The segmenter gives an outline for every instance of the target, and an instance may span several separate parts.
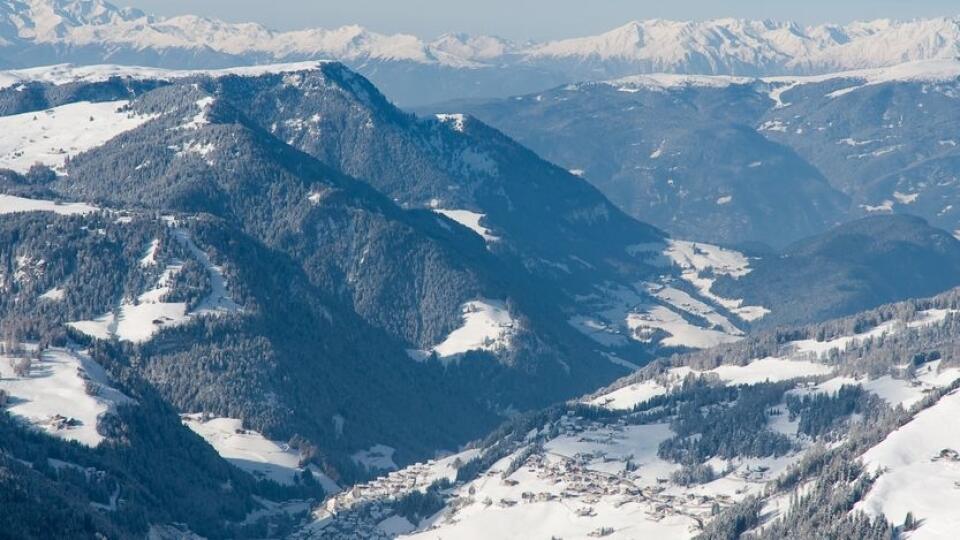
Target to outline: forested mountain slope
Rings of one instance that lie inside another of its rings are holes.
[[[848,220],[872,214],[896,212],[922,216],[935,226],[954,232],[960,229],[960,215],[954,203],[957,197],[954,121],[960,63],[953,59],[903,64],[887,68],[804,77],[747,78],[664,75],[633,76],[604,82],[576,84],[499,101],[447,103],[426,109],[470,113],[500,129],[548,159],[580,173],[632,216],[652,223],[677,236],[724,243],[760,241],[779,247]]]
[[[331,499],[314,511],[314,521],[297,538],[345,538],[357,532],[376,538],[477,538],[487,534],[507,538],[520,532],[567,537],[656,538],[797,538],[823,536],[884,539],[904,534],[935,537],[952,526],[956,492],[957,431],[951,419],[960,405],[957,328],[958,294],[956,290],[928,300],[912,300],[817,325],[781,329],[707,351],[663,359],[595,394],[513,420],[457,456],[411,467]]]
[[[417,117],[395,108],[370,82],[339,64],[323,63],[197,73],[113,68],[56,68],[0,78],[0,124],[11,133],[0,150],[0,317],[5,358],[0,369],[0,388],[13,439],[33,444],[4,454],[6,477],[33,500],[19,511],[25,528],[45,501],[74,497],[125,510],[115,515],[71,505],[61,517],[65,527],[135,536],[150,528],[174,537],[189,531],[216,538],[284,534],[320,496],[414,462],[455,451],[516,415],[589,393],[663,355],[739,342],[756,347],[746,332],[753,326],[808,317],[813,320],[886,301],[889,296],[813,294],[799,308],[794,297],[759,295],[778,273],[774,257],[675,238],[620,211],[584,179],[546,161],[500,132],[466,116]],[[937,288],[952,284],[929,279],[928,266],[953,264],[955,241],[918,220],[865,221],[795,246],[795,257],[829,257],[848,238],[882,229],[886,238],[836,260],[837,268],[858,268],[893,255],[912,264],[876,275],[876,287],[907,276]],[[135,492],[171,493],[178,477],[156,478],[126,461],[146,449],[170,456],[158,466],[166,472],[195,451],[211,471],[193,469],[184,501],[157,500],[154,511]],[[86,479],[65,487],[51,458],[104,471],[122,487],[115,501]],[[237,498],[208,505],[197,517],[183,518],[194,498],[211,497],[215,486]],[[416,516],[438,509],[435,494],[407,501]],[[453,457],[438,469],[421,467],[416,474],[448,474]],[[155,420],[165,424],[153,440],[147,427]],[[117,449],[116,462],[93,459]],[[784,438],[767,441],[786,452]],[[811,278],[792,264],[798,280]]]

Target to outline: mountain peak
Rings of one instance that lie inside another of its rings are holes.
[[[84,26],[110,25],[147,17],[142,11],[130,8],[121,9],[103,0],[7,0],[0,3],[0,28],[7,28],[16,33],[19,38],[35,40],[57,40],[66,37],[71,29]],[[14,36],[2,36],[8,38]]]

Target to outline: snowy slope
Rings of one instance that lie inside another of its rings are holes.
[[[419,467],[401,470],[327,500],[313,515],[315,521],[295,536],[299,538],[349,538],[351,533],[373,538],[477,539],[482,538],[587,537],[688,539],[697,536],[714,515],[753,494],[764,499],[764,520],[776,520],[789,508],[792,486],[779,493],[771,481],[778,479],[809,452],[820,452],[824,447],[799,430],[800,420],[786,414],[787,396],[820,392],[835,393],[842,385],[859,384],[892,407],[920,407],[922,398],[935,395],[960,379],[960,367],[942,367],[940,360],[921,365],[914,373],[877,377],[835,375],[845,369],[844,361],[831,365],[797,341],[781,344],[786,356],[760,358],[701,371],[677,364],[650,377],[584,398],[583,402],[608,409],[618,416],[594,418],[569,407],[530,430],[528,423],[514,432],[512,451],[484,464],[480,472],[441,490],[446,504],[442,511],[417,519],[398,516],[389,502],[426,486]],[[675,424],[655,416],[664,402],[649,404],[642,414],[654,414],[652,420],[632,419],[630,409],[652,398],[681,392],[681,382],[696,376],[729,386],[779,382],[788,385],[782,402],[766,410],[766,429],[791,439],[791,450],[769,457],[705,458],[715,475],[713,480],[687,485],[678,481],[679,464],[663,459],[661,444],[674,436]],[[954,391],[919,413],[897,430],[893,422],[888,437],[862,456],[868,470],[887,470],[856,507],[900,524],[909,510],[921,520],[921,527],[909,538],[940,538],[957,527],[956,512],[960,439],[952,425],[960,404]],[[937,326],[947,324],[949,309],[930,309],[913,314],[909,322],[884,323],[860,333],[824,341],[832,346],[842,342],[848,346],[910,330],[937,335]],[[508,443],[503,439],[489,444],[478,456]],[[827,446],[841,446],[849,435],[841,435]],[[847,419],[851,426],[861,421],[855,413]]]
[[[632,286],[598,286],[593,294],[577,297],[580,313],[568,319],[569,324],[595,341],[609,347],[624,347],[632,341],[659,344],[666,347],[691,348],[701,349],[740,340],[744,335],[745,324],[761,318],[771,311],[761,306],[747,306],[742,299],[724,298],[712,292],[711,288],[719,275],[736,279],[752,272],[749,258],[738,252],[709,244],[677,240],[669,240],[665,243],[638,244],[628,247],[628,253],[663,269],[663,273],[656,281],[637,283]]]
[[[185,231],[179,229],[174,232],[174,237],[186,247],[192,255],[207,271],[211,287],[209,294],[189,313],[185,302],[165,302],[166,296],[171,292],[170,283],[183,268],[182,261],[173,261],[165,267],[154,285],[134,299],[124,299],[115,309],[92,320],[77,321],[69,323],[71,327],[89,336],[104,340],[113,339],[135,343],[143,343],[149,340],[162,329],[183,324],[195,317],[237,313],[241,308],[230,298],[222,268],[212,263],[207,254],[196,245]],[[152,265],[150,256],[153,249],[153,243],[141,261],[141,265]]]
[[[410,356],[421,361],[434,353],[444,362],[470,351],[494,351],[510,347],[511,340],[517,329],[517,323],[512,317],[503,301],[487,299],[479,299],[463,304],[462,309],[462,325],[446,336],[444,340],[427,351],[410,351]]]
[[[35,360],[28,374],[22,378],[16,375],[11,366],[11,357],[6,355],[0,356],[0,389],[9,394],[10,402],[6,410],[14,416],[54,436],[95,447],[105,438],[96,430],[99,417],[114,411],[118,405],[134,404],[133,400],[112,387],[104,370],[83,352],[54,348],[43,352],[39,361]]]
[[[434,211],[445,216],[475,232],[487,242],[495,242],[500,238],[496,236],[488,229],[479,223],[485,216],[483,214],[466,210],[455,210],[435,209]]]
[[[769,313],[768,309],[761,306],[745,306],[743,300],[722,298],[711,291],[716,276],[727,276],[738,278],[748,274],[751,270],[748,258],[738,252],[707,244],[676,240],[671,240],[665,253],[671,261],[681,269],[683,278],[691,284],[705,297],[714,301],[747,321],[757,320]]]
[[[0,215],[5,214],[28,212],[51,212],[60,215],[75,215],[92,213],[98,211],[98,208],[84,203],[61,203],[54,201],[24,198],[10,195],[0,195]]]
[[[960,451],[960,432],[956,420],[960,411],[960,391],[954,391],[930,408],[921,412],[911,421],[864,455],[864,462],[872,469],[885,471],[858,507],[870,513],[884,515],[896,523],[902,523],[908,512],[912,512],[922,523],[918,530],[908,537],[915,540],[953,537],[960,526],[960,516],[956,511],[960,502],[960,460],[952,454],[942,455],[944,451]]]
[[[77,102],[39,112],[0,117],[0,132],[5,134],[0,140],[0,167],[26,172],[34,164],[41,163],[61,172],[67,158],[101,145],[125,131],[131,130],[152,119],[152,116],[138,115],[124,109],[128,101],[97,103]]]
[[[714,469],[726,471],[714,481],[686,488],[668,480],[681,466],[658,457],[659,444],[674,435],[669,423],[632,425],[619,422],[604,424],[567,414],[538,434],[550,433],[541,450],[527,445],[495,462],[474,480],[452,488],[448,508],[420,522],[407,538],[456,539],[553,537],[588,538],[608,529],[609,538],[692,538],[709,517],[715,503],[724,507],[753,493],[762,491],[766,483],[803,455],[799,451],[779,458],[715,460]],[[315,522],[302,534],[304,538],[341,538],[346,526],[363,532],[366,519],[375,524],[388,519],[389,513],[378,509],[377,503],[425,484],[391,481],[387,477],[330,500],[314,514]],[[767,369],[767,378],[775,379],[782,369],[764,364],[757,371]],[[649,396],[661,393],[652,387],[630,390]],[[413,478],[414,473],[405,469],[393,474],[395,478]],[[536,429],[527,436],[528,441],[538,435]],[[512,466],[519,459],[522,465]]]
[[[298,62],[242,66],[218,69],[183,70],[109,64],[77,65],[67,63],[22,69],[0,71],[0,89],[11,88],[19,88],[33,82],[63,85],[74,83],[90,83],[103,82],[115,77],[142,80],[172,80],[204,74],[214,77],[230,75],[251,76],[289,73],[312,69],[322,62],[316,61]]]
[[[870,340],[890,336],[907,331],[935,327],[943,323],[949,313],[957,314],[957,310],[931,309],[917,313],[912,321],[906,323],[896,320],[891,320],[863,332],[820,341],[807,339],[784,342],[781,347],[784,352],[781,356],[757,358],[741,365],[727,364],[708,370],[697,371],[687,367],[674,367],[655,378],[627,384],[617,384],[586,399],[588,403],[613,410],[625,410],[654,397],[666,394],[678,386],[689,374],[713,376],[730,385],[753,384],[766,381],[774,382],[800,378],[825,377],[834,373],[836,368],[824,362],[832,352],[841,352]],[[940,361],[933,361],[917,370],[912,378],[897,378],[887,375],[875,378],[863,377],[834,376],[796,393],[801,394],[834,393],[844,385],[859,385],[895,406],[911,407],[921,400],[931,389],[947,386],[960,377],[960,369],[953,368],[940,370]]]
[[[243,428],[242,420],[227,418],[206,418],[201,414],[188,414],[182,416],[184,424],[207,441],[226,460],[258,478],[268,479],[284,485],[294,485],[294,476],[304,471],[300,464],[300,454],[285,444],[267,439],[261,433]],[[340,489],[330,478],[316,470],[310,470],[328,494],[336,493]]]

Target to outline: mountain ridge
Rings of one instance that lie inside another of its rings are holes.
[[[405,104],[422,104],[460,97],[489,97],[523,93],[567,82],[621,77],[638,73],[662,72],[759,76],[813,74],[891,65],[907,61],[955,58],[960,52],[960,17],[945,17],[899,21],[883,19],[845,24],[802,25],[771,20],[719,19],[704,21],[636,20],[595,36],[520,43],[492,36],[448,32],[431,40],[408,34],[382,34],[357,25],[277,31],[256,23],[233,23],[192,15],[158,17],[133,9],[122,9],[102,0],[6,0],[0,4],[0,67],[8,68],[68,62],[142,64],[170,68],[214,68],[250,64],[322,59],[343,61],[370,78],[396,100]]]

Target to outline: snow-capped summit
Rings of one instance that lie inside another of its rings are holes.
[[[485,62],[495,62],[502,58],[514,53],[518,50],[518,46],[511,42],[500,38],[489,36],[476,36],[460,33],[447,33],[429,43],[428,47],[439,62],[451,64],[459,63],[465,65],[469,64],[480,65]]]
[[[853,23],[838,31],[840,38],[833,46],[823,48],[806,55],[794,57],[787,65],[793,72],[821,73],[833,71],[887,66],[907,62],[930,59],[952,59],[960,55],[960,17],[941,17],[930,19],[920,19],[904,22],[897,22],[886,19],[863,23]]]
[[[29,46],[57,44],[68,46],[99,46],[117,56],[147,57],[160,51],[179,49],[192,52],[191,61],[198,65],[168,67],[209,67],[225,58],[205,59],[204,55],[230,55],[239,63],[323,57],[348,61],[401,61],[461,68],[489,67],[519,64],[526,66],[570,61],[614,63],[627,74],[659,71],[685,73],[763,75],[811,73],[891,65],[905,61],[954,57],[960,50],[960,19],[945,17],[901,22],[886,20],[805,27],[795,23],[766,20],[720,19],[699,22],[656,19],[632,22],[598,35],[521,45],[495,37],[448,33],[430,41],[409,34],[381,34],[354,24],[332,29],[304,29],[280,33],[254,23],[235,24],[191,15],[163,18],[149,16],[136,9],[123,9],[102,0],[0,0],[0,37],[6,47],[15,46],[24,54],[16,56],[24,63],[30,59]],[[71,54],[67,47],[57,51],[62,57]]]
[[[72,30],[78,27],[94,25],[113,25],[136,20],[149,20],[142,11],[130,8],[122,9],[102,0],[8,0],[0,3],[0,31],[8,44],[14,38],[37,41],[54,41],[68,37]]]
[[[208,69],[242,65],[323,59],[343,61],[370,78],[390,97],[405,104],[423,104],[461,98],[518,95],[577,81],[613,79],[640,74],[730,75],[756,77],[810,75],[887,66],[930,59],[953,59],[960,54],[960,16],[902,21],[886,20],[812,26],[769,20],[721,19],[702,21],[643,20],[631,22],[602,34],[536,43],[518,43],[491,36],[448,33],[431,40],[409,34],[383,34],[361,26],[349,25],[331,29],[311,28],[280,32],[255,23],[233,23],[191,15],[166,18],[147,15],[138,10],[120,8],[102,0],[0,0],[0,70],[56,63],[93,64],[113,63],[181,69]]]

